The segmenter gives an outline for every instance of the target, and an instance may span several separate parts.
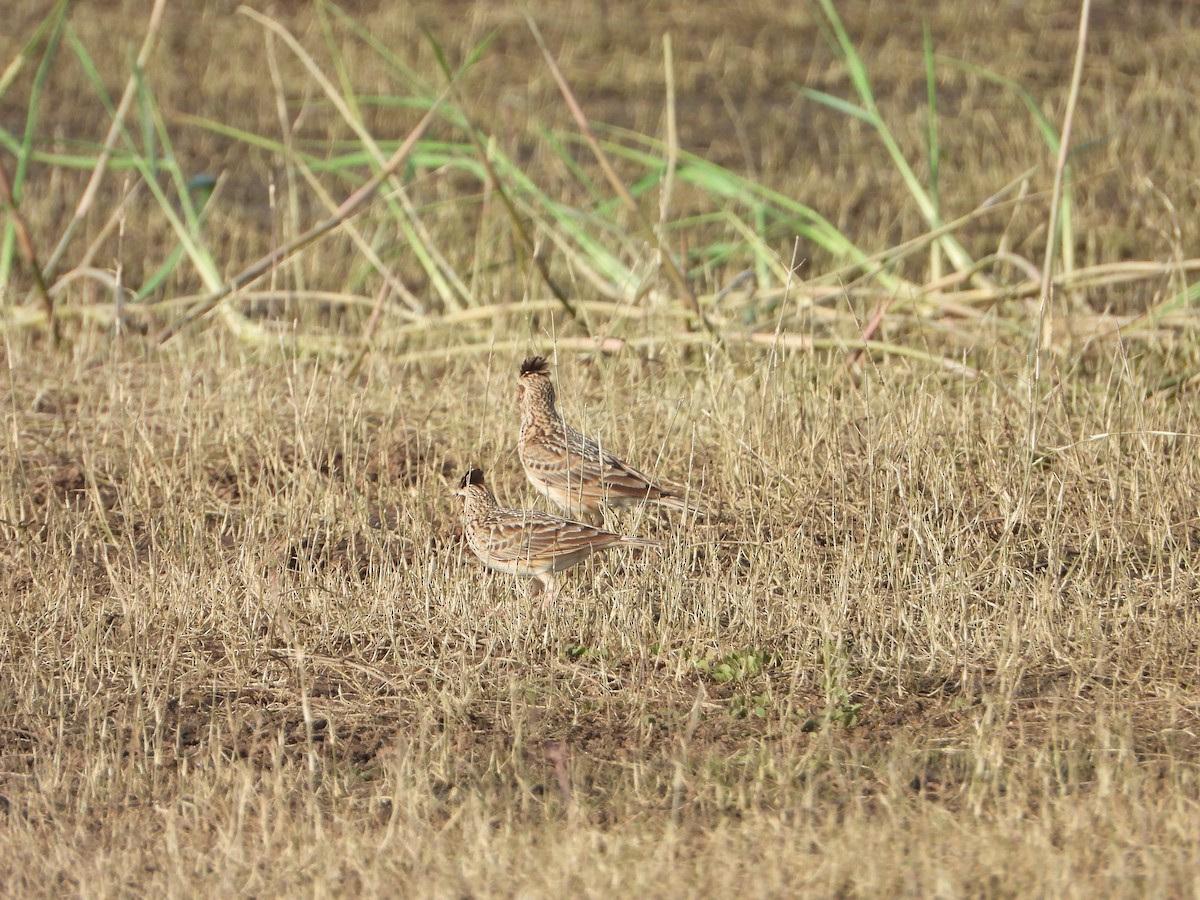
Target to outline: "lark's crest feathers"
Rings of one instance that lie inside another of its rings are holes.
[[[483,472],[478,468],[471,468],[464,475],[460,481],[458,486],[461,491],[469,486],[483,484]]]
[[[520,372],[521,376],[532,374],[549,374],[550,368],[549,362],[543,357],[539,356],[533,356],[525,359],[521,365]]]

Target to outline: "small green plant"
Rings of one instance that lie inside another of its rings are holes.
[[[591,646],[581,645],[568,645],[563,652],[565,657],[572,662],[585,662],[604,658],[606,654],[603,649]]]
[[[729,654],[723,657],[708,656],[692,661],[695,668],[717,684],[740,683],[762,672],[772,661],[771,653],[748,649]]]
[[[739,719],[752,718],[762,719],[766,718],[771,699],[767,693],[738,695],[731,699],[730,711],[734,717]]]
[[[859,713],[862,708],[863,704],[852,700],[849,691],[841,686],[837,686],[830,694],[827,707],[823,715],[824,720],[827,724],[838,725],[847,728],[852,728],[859,723]]]
[[[820,718],[822,724],[837,724],[849,728],[858,724],[862,703],[853,701],[848,682],[857,668],[851,658],[851,649],[847,641],[839,637],[837,640],[827,643],[824,648],[824,680],[825,708]]]

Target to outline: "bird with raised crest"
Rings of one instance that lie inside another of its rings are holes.
[[[535,356],[525,359],[520,368],[518,391],[521,419],[518,453],[526,475],[532,486],[566,514],[602,523],[602,507],[626,505],[648,502],[683,511],[705,515],[710,514],[704,506],[685,497],[682,491],[666,488],[564,422],[559,412],[549,364],[544,357]]]

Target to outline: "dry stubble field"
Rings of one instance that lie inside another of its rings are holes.
[[[800,283],[836,265],[813,249],[765,330],[826,340],[815,349],[702,340],[662,301],[644,297],[644,316],[566,318],[520,259],[503,219],[451,173],[419,168],[411,189],[434,243],[469,284],[482,312],[431,310],[428,331],[385,331],[361,362],[304,347],[305,334],[359,335],[367,312],[314,302],[299,290],[375,292],[348,240],[328,239],[271,278],[296,295],[241,307],[273,337],[258,344],[211,318],[160,347],[153,335],[203,283],[185,263],[122,333],[80,312],[111,301],[82,282],[59,299],[67,347],[15,312],[36,307],[25,267],[7,284],[0,509],[0,884],[18,894],[667,895],[1170,896],[1200,891],[1200,587],[1195,323],[1186,308],[1150,322],[1135,318],[1171,296],[1196,232],[1195,14],[1163,2],[1130,19],[1095,10],[1075,141],[1097,143],[1074,163],[1075,250],[1080,260],[1180,262],[1177,274],[1079,290],[1064,299],[1039,384],[1030,386],[1036,299],[999,300],[969,316],[895,307],[879,336],[920,353],[868,352],[853,365],[835,343],[859,334],[875,303],[854,294],[804,305]],[[590,116],[648,134],[662,129],[662,32],[673,33],[681,145],[811,205],[872,253],[927,231],[859,122],[795,96],[790,81],[849,95],[812,9],[752,8],[735,20],[572,3],[544,15],[541,26]],[[665,541],[662,553],[614,554],[568,573],[560,600],[543,609],[464,552],[452,490],[468,464],[482,464],[504,502],[539,506],[516,461],[515,370],[523,355],[557,348],[555,374],[567,415],[660,476],[700,488],[725,505],[726,520],[693,522],[651,509],[621,512],[611,525]],[[216,2],[195,18],[171,9],[149,77],[186,166],[221,174],[223,193],[204,233],[226,277],[288,237],[321,208],[276,158],[180,118],[203,115],[266,133],[280,127],[259,25]],[[433,65],[416,23],[424,16],[454,59],[499,28],[461,100],[531,174],[581,205],[609,198],[570,197],[562,163],[530,134],[574,127],[521,17],[498,4],[346,9],[413,65]],[[1031,201],[960,235],[977,258],[1001,245],[1040,262],[1052,162],[1022,104],[959,72],[942,85],[943,203],[964,213],[1033,165]],[[1019,80],[1057,121],[1069,83],[1077,13],[1043,2],[993,14],[949,2],[926,9],[938,50]],[[919,20],[885,24],[876,3],[840,6],[903,146],[919,159],[925,86]],[[118,94],[145,23],[145,3],[78,4],[69,21]],[[47,143],[101,139],[109,118],[62,55],[37,130]],[[88,173],[34,160],[20,204],[37,244],[53,246]],[[98,257],[134,286],[174,243],[144,195]],[[280,62],[281,97],[311,111],[312,141],[341,134],[301,73]],[[20,136],[33,75],[26,71],[0,99],[3,128]],[[6,66],[46,13],[27,2],[0,43]],[[408,255],[391,247],[388,267],[418,295],[436,295]],[[747,263],[697,264],[693,283],[710,295]],[[367,112],[373,127],[402,138],[418,114],[392,107]],[[324,46],[317,17],[305,10],[280,19],[314,52]],[[120,172],[107,180],[82,249],[127,188]],[[370,57],[347,55],[364,92],[379,90]],[[625,341],[611,354],[579,352],[588,333]],[[559,257],[556,272],[585,301],[590,287]],[[924,284],[929,253],[898,267]],[[779,231],[772,249],[788,265],[795,237]],[[679,241],[718,241],[711,221]],[[682,189],[676,202],[703,212],[704,198]]]

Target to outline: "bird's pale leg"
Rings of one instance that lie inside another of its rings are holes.
[[[533,577],[533,586],[528,596],[530,600],[540,597],[539,608],[543,615],[552,602],[557,598],[559,591],[558,581],[548,574],[544,574]]]
[[[558,580],[547,573],[541,576],[546,586],[542,601],[540,605],[544,627],[542,639],[544,648],[550,646],[552,629],[551,620],[547,615],[547,611],[553,601],[557,599],[560,586]]]

